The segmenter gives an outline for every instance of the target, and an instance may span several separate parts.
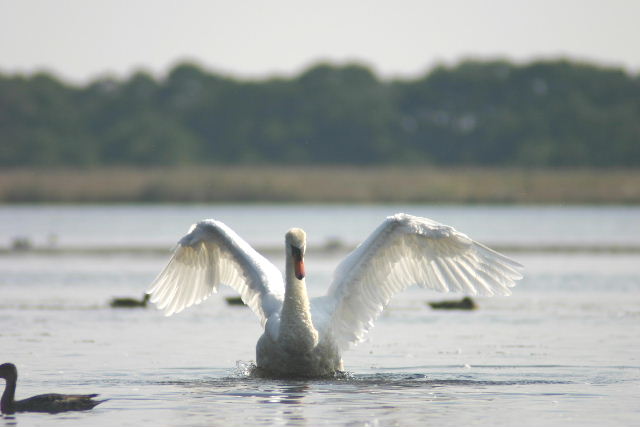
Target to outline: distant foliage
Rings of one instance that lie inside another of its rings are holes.
[[[616,69],[565,61],[549,61],[518,65],[502,61],[467,61],[451,67],[440,66],[416,80],[381,81],[366,67],[355,64],[340,66],[321,63],[292,78],[243,81],[208,72],[192,64],[179,64],[162,81],[140,72],[123,81],[102,78],[82,88],[66,84],[47,74],[0,76],[0,166],[176,165],[181,164],[406,164],[520,166],[561,166],[632,167],[640,165],[640,78]]]

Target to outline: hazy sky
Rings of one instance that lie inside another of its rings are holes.
[[[84,82],[99,75],[110,74],[125,76],[139,68],[161,75],[172,65],[181,60],[194,60],[209,69],[244,76],[258,77],[275,74],[290,75],[319,60],[344,61],[357,60],[371,66],[383,76],[410,76],[422,73],[438,62],[452,63],[464,57],[499,57],[523,61],[535,58],[564,56],[620,66],[634,72],[640,71],[640,0],[479,0],[475,1],[425,0],[360,1],[340,0],[307,1],[299,0],[268,1],[166,0],[0,0],[0,70],[4,72],[30,72],[44,68],[70,80]]]

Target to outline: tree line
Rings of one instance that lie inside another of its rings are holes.
[[[640,165],[640,78],[620,69],[564,60],[553,60],[518,65],[505,61],[464,61],[451,66],[437,66],[424,75],[414,79],[381,79],[363,64],[317,64],[292,77],[255,80],[239,79],[212,72],[190,63],[178,64],[162,79],[140,71],[125,79],[101,78],[84,85],[71,85],[46,72],[26,76],[0,74],[0,166],[73,166],[223,164],[353,164],[357,165],[402,164],[568,167],[632,167]]]

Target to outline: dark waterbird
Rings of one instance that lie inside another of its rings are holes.
[[[141,300],[126,297],[124,298],[115,298],[110,301],[110,306],[114,308],[127,308],[146,307],[149,300],[150,295],[145,294]]]
[[[469,297],[465,297],[460,300],[449,300],[434,302],[428,302],[428,305],[434,309],[455,310],[473,310],[477,308],[477,306],[473,299]]]
[[[13,414],[16,412],[35,412],[56,413],[68,411],[77,411],[88,410],[105,401],[103,400],[92,400],[98,394],[80,395],[44,394],[35,396],[18,401],[14,400],[17,380],[17,369],[15,365],[11,363],[5,363],[0,366],[0,377],[5,379],[6,385],[0,401],[0,409],[3,414]]]
[[[246,306],[246,305],[242,299],[241,297],[237,296],[235,297],[226,297],[225,299],[228,305],[235,306]]]

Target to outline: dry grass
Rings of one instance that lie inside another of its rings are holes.
[[[333,202],[360,203],[377,202],[434,203],[578,203],[640,204],[640,170],[538,170],[459,168],[451,169],[424,167],[277,167],[273,166],[201,167],[135,169],[131,168],[72,169],[54,170],[28,169],[0,170],[0,201],[5,203],[28,202]]]

